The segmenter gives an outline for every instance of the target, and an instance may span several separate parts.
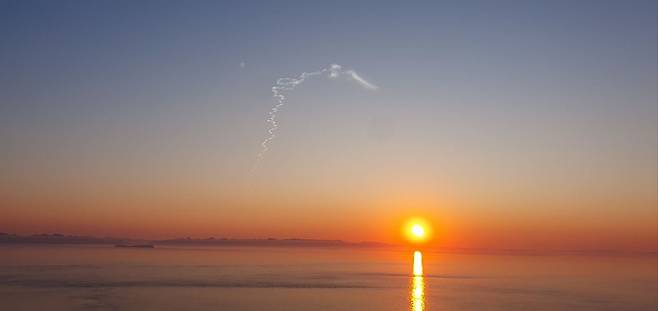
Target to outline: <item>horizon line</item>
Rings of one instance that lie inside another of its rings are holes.
[[[388,243],[375,241],[350,241],[338,239],[320,239],[291,237],[287,238],[276,238],[272,237],[262,238],[247,238],[209,237],[201,238],[183,237],[160,239],[129,238],[121,237],[66,234],[58,233],[43,233],[24,235],[4,232],[0,232],[0,244],[48,244],[52,245],[63,244],[83,245],[104,244],[117,244],[129,242],[145,242],[157,245],[185,245],[208,246],[231,246],[264,247],[270,246],[277,247],[350,247],[373,248],[422,248],[426,251],[464,253],[537,255],[547,254],[560,255],[578,254],[603,255],[658,255],[658,250],[598,249],[568,249],[514,248],[468,247],[425,246]]]

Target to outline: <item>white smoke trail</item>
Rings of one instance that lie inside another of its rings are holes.
[[[352,79],[353,79],[357,82],[362,86],[368,89],[372,90],[376,90],[378,87],[372,84],[361,77],[354,71],[353,70],[349,70],[345,72],[345,73],[350,75]]]
[[[303,72],[298,78],[281,78],[277,79],[275,84],[272,88],[273,96],[276,102],[270,111],[269,116],[266,122],[270,123],[270,127],[268,130],[268,135],[261,143],[262,148],[252,169],[252,173],[256,169],[269,149],[269,144],[276,136],[275,132],[278,128],[277,114],[282,106],[284,106],[286,99],[285,93],[294,90],[296,86],[302,83],[307,79],[314,76],[318,76],[327,73],[329,78],[337,78],[343,75],[355,81],[364,88],[371,90],[377,90],[377,86],[367,81],[360,76],[353,70],[343,70],[342,66],[337,64],[333,64],[328,67],[317,71],[309,72]]]

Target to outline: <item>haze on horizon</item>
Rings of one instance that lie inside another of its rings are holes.
[[[200,237],[341,239],[349,241],[401,242],[399,227],[410,216],[424,216],[434,223],[434,246],[504,248],[656,250],[658,223],[658,116],[657,5],[655,1],[502,1],[383,3],[379,1],[315,3],[252,3],[197,1],[192,3],[99,1],[0,1],[0,224],[0,231],[23,234],[48,232],[149,238]],[[255,174],[248,173],[269,125],[264,121],[273,103],[271,88],[277,79],[323,68],[335,62],[351,68],[380,88],[370,93],[349,81],[320,78],[307,81],[287,97],[276,139]]]

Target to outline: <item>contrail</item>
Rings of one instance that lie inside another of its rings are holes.
[[[285,93],[293,91],[295,87],[302,83],[307,79],[316,76],[327,74],[329,78],[337,78],[341,76],[345,76],[349,79],[353,80],[363,87],[370,90],[376,90],[378,87],[359,76],[355,70],[343,70],[343,66],[336,64],[332,64],[328,67],[317,71],[309,72],[304,72],[296,78],[281,78],[277,79],[275,85],[271,88],[276,104],[271,108],[268,119],[265,121],[271,124],[268,130],[268,135],[261,143],[262,148],[251,171],[255,171],[269,149],[269,144],[276,136],[275,132],[278,128],[277,114],[286,101]]]

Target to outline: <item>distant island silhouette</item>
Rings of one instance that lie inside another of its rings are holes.
[[[67,235],[59,233],[48,233],[29,235],[19,235],[0,232],[0,244],[24,243],[45,244],[112,244],[118,247],[132,247],[165,245],[169,245],[173,246],[178,245],[182,246],[186,245],[203,246],[294,246],[305,247],[309,246],[322,247],[384,247],[395,246],[390,244],[375,242],[349,242],[341,240],[328,240],[293,238],[280,239],[274,238],[251,239],[215,238],[216,237],[200,238],[193,238],[189,237],[172,239],[154,240],[125,238],[109,237],[102,237],[71,235]]]
[[[251,239],[219,238],[215,237],[199,238],[186,237],[170,239],[151,240],[147,239],[69,235],[58,233],[47,233],[28,235],[22,235],[0,232],[0,245],[23,244],[59,244],[64,245],[68,244],[79,245],[112,245],[116,247],[137,248],[156,248],[160,246],[204,246],[213,247],[234,246],[257,247],[306,247],[363,248],[394,248],[405,247],[402,245],[368,241],[360,242],[352,242],[340,240],[307,239],[301,238],[273,238]],[[537,255],[543,254],[564,255],[645,255],[656,256],[658,252],[654,251],[636,251],[609,249],[596,249],[584,250],[572,249],[554,250],[532,249],[490,248],[478,248],[428,247],[434,251],[449,253],[459,253]]]

